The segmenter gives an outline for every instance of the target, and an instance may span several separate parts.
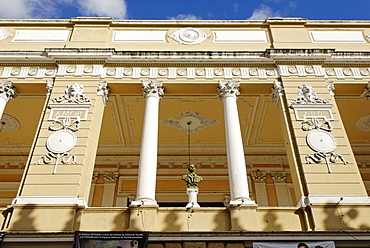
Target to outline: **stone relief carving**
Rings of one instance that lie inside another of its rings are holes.
[[[370,131],[370,115],[366,115],[359,119],[357,123],[356,122],[356,126],[358,130],[367,132]]]
[[[302,130],[305,131],[309,131],[313,129],[320,129],[326,131],[333,131],[330,121],[323,117],[312,117],[311,120],[307,120],[302,122]],[[320,121],[320,119],[323,119],[323,121]]]
[[[189,110],[185,112],[175,116],[170,119],[166,119],[160,122],[163,123],[161,124],[167,125],[186,133],[188,132],[188,127],[187,123],[191,121],[191,125],[189,125],[189,131],[192,133],[196,132],[199,130],[207,128],[207,127],[219,124],[218,120],[211,119],[205,116],[200,115],[200,114]]]
[[[0,40],[2,40],[13,36],[13,35],[7,32],[4,28],[0,28]]]
[[[54,82],[52,81],[47,80],[46,83],[46,88],[47,92],[46,94],[47,96],[51,94],[54,84]]]
[[[186,28],[183,28],[176,31],[172,34],[168,36],[176,41],[180,44],[191,45],[195,44],[199,44],[205,40],[211,37],[211,35],[207,34],[199,29],[190,27]]]
[[[13,86],[12,81],[0,81],[0,96],[5,97],[6,100],[8,101],[15,98],[17,95],[16,88]]]
[[[274,183],[285,183],[286,177],[286,172],[278,171],[280,172],[271,172],[272,180],[273,178]]]
[[[271,89],[271,91],[272,91],[270,95],[271,97],[273,102],[278,102],[279,96],[285,95],[284,94],[284,89],[282,83],[278,81],[274,81],[274,85]]]
[[[370,81],[367,86],[367,87],[364,88],[364,92],[361,94],[361,98],[362,97],[366,100],[370,100]]]
[[[79,104],[84,103],[90,103],[90,99],[86,97],[83,93],[83,85],[82,85],[75,83],[71,84],[73,85],[68,85],[66,91],[65,89],[65,94],[62,95],[58,97],[54,97],[52,101],[54,103],[64,103],[66,102],[71,103],[75,103]]]
[[[257,183],[265,183],[266,178],[266,174],[268,174],[264,171],[260,171],[259,169],[255,171],[253,171],[251,172],[251,176],[254,182]]]
[[[15,131],[19,129],[20,125],[17,119],[14,117],[10,115],[3,113],[3,114],[0,121],[0,131],[3,132],[11,132]]]
[[[99,177],[99,171],[98,173],[97,171],[93,173],[92,179],[92,183],[96,183]]]
[[[108,82],[106,81],[102,81],[104,82],[100,82],[97,89],[97,95],[102,96],[104,104],[106,104],[107,101],[110,95],[110,88],[108,86]]]
[[[298,98],[294,100],[291,101],[291,104],[315,104],[330,103],[330,101],[328,100],[322,99],[318,97],[316,92],[312,87],[305,84],[302,84],[304,85],[298,87]]]
[[[117,180],[119,176],[119,173],[117,172],[106,172],[104,175],[104,179],[105,183],[116,183]]]

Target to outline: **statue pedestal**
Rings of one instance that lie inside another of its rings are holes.
[[[188,200],[188,205],[187,203],[186,208],[199,207],[201,206],[197,203],[197,199],[198,189],[196,188],[187,188]]]

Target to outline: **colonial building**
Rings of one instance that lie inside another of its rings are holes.
[[[296,247],[301,241],[313,247],[370,247],[370,83],[370,21],[319,21],[296,18],[272,18],[262,21],[158,21],[116,20],[109,18],[73,18],[69,20],[0,20],[0,112],[2,116],[0,129],[0,202],[2,209],[3,247],[72,247],[76,231],[96,234],[149,234],[148,246],[152,248],[193,248]],[[135,241],[126,247],[139,247]]]

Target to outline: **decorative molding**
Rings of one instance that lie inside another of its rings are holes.
[[[71,84],[73,85],[68,85],[66,91],[65,89],[65,94],[62,95],[58,97],[54,97],[52,100],[53,103],[67,103],[65,102],[72,103],[80,104],[83,103],[90,103],[90,99],[86,97],[83,93],[83,85],[78,84],[76,83]]]
[[[209,34],[207,34],[201,30],[196,28],[189,27],[187,28],[183,28],[176,31],[172,34],[168,36],[176,41],[180,44],[190,45],[199,44],[205,40],[211,37]]]
[[[224,99],[226,97],[233,96],[231,97],[236,97],[240,94],[239,89],[240,83],[239,81],[233,82],[229,81],[223,82],[224,81],[219,81],[218,94],[218,95],[220,99]]]
[[[16,78],[20,79],[29,78],[41,79],[46,78],[53,78],[55,75],[56,68],[40,67],[14,67],[8,66],[10,67],[0,67],[0,78]]]
[[[309,131],[313,129],[315,129],[319,130],[319,129],[330,132],[331,131],[333,130],[332,126],[330,122],[330,121],[323,117],[311,117],[311,120],[306,120],[302,122],[302,130],[305,131]],[[323,120],[321,123],[320,119],[324,119]]]
[[[0,132],[11,132],[16,131],[19,129],[20,125],[18,120],[14,117],[10,115],[3,113],[3,114],[0,121]]]
[[[279,99],[279,96],[283,96],[284,94],[284,88],[282,84],[282,82],[278,81],[274,81],[274,85],[271,89],[271,91],[272,91],[270,95],[272,99],[272,101],[277,103]]]
[[[326,104],[331,102],[328,100],[322,99],[318,97],[316,92],[312,87],[305,84],[302,84],[304,85],[298,87],[298,98],[294,100],[291,101],[291,104]]]
[[[364,92],[361,94],[361,98],[362,97],[366,100],[370,100],[370,83],[369,81],[367,87],[364,88]]]
[[[205,116],[200,115],[200,114],[189,110],[185,112],[175,116],[169,119],[165,119],[161,121],[162,124],[167,125],[186,133],[188,132],[188,125],[187,123],[191,122],[190,126],[189,124],[189,129],[190,133],[193,133],[205,128],[219,124],[218,120],[211,119]]]
[[[105,106],[107,101],[110,96],[110,88],[108,86],[108,81],[102,81],[104,82],[100,82],[97,89],[97,95],[102,96],[102,98]]]
[[[274,183],[285,183],[286,177],[286,172],[280,171],[278,172],[271,172],[272,180],[273,178]]]
[[[3,28],[0,28],[0,40],[1,40],[14,36],[8,32]]]
[[[8,101],[15,98],[17,95],[16,88],[13,86],[12,81],[0,81],[0,97],[4,98],[7,102]]]
[[[364,116],[357,121],[356,126],[358,130],[368,132],[370,131],[370,115],[365,115],[367,116]]]
[[[265,183],[266,177],[266,173],[267,175],[266,171],[260,171],[259,169],[255,171],[253,171],[251,172],[251,176],[254,182],[257,183]]]
[[[116,182],[119,177],[119,172],[106,172],[104,175],[104,182],[107,183],[116,183]]]
[[[160,99],[163,97],[164,93],[163,81],[142,81],[142,87],[143,95],[146,97],[150,96],[154,96]]]

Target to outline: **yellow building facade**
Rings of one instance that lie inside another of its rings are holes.
[[[260,21],[146,21],[80,17],[67,20],[0,20],[0,110],[2,114],[0,137],[0,202],[2,209],[3,247],[72,247],[75,231],[92,232],[149,232],[149,248],[195,247],[204,248],[277,247],[295,247],[300,242],[327,247],[369,247],[370,243],[370,62],[370,21],[317,21],[298,18],[272,18]],[[190,164],[194,164],[203,180],[190,191],[182,179]]]

